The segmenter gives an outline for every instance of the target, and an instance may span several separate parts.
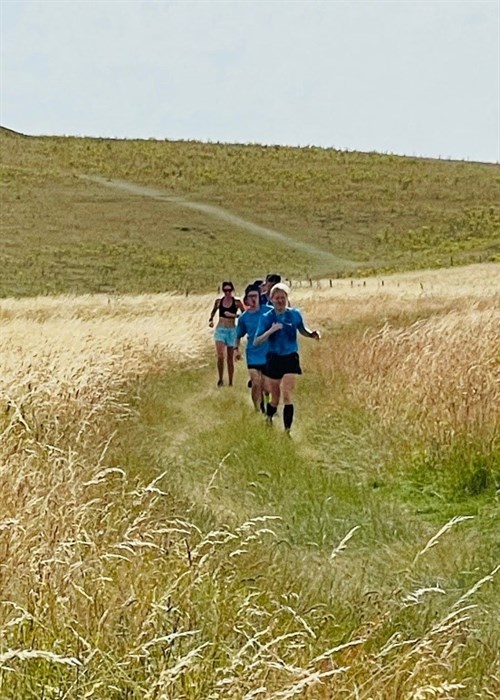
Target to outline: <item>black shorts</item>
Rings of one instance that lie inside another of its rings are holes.
[[[265,376],[271,379],[282,379],[285,374],[302,374],[298,353],[293,353],[286,355],[277,355],[272,353],[268,355],[266,366],[263,372]]]
[[[266,365],[264,364],[248,364],[247,366],[248,370],[255,370],[259,371],[263,373],[265,369]]]

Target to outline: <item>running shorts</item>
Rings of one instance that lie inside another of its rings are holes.
[[[263,373],[265,372],[266,365],[264,364],[247,364],[248,371],[249,370],[255,370],[259,371]]]
[[[236,327],[232,328],[221,327],[217,326],[215,330],[214,335],[214,340],[216,341],[223,342],[226,346],[231,347],[236,347],[237,337]]]
[[[298,353],[293,353],[286,355],[278,355],[271,353],[268,356],[266,365],[263,374],[272,379],[281,379],[286,374],[302,374]]]

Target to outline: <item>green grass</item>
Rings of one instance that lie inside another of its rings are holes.
[[[423,449],[404,420],[382,425],[376,412],[355,401],[340,370],[325,381],[318,365],[322,344],[302,343],[304,375],[298,379],[297,413],[292,440],[284,436],[279,418],[271,429],[252,410],[244,366],[237,365],[235,388],[216,389],[215,357],[209,353],[190,368],[185,365],[137,379],[96,419],[86,411],[64,431],[64,409],[39,422],[36,441],[10,411],[4,415],[6,448],[20,452],[16,476],[1,474],[12,483],[6,506],[17,493],[25,497],[33,519],[3,518],[10,554],[18,557],[20,575],[5,577],[0,616],[0,697],[97,699],[184,697],[188,700],[242,698],[265,685],[267,697],[281,698],[309,672],[326,673],[339,667],[346,670],[295,695],[309,700],[410,697],[420,689],[459,684],[447,695],[455,700],[494,696],[498,688],[498,578],[488,577],[499,561],[498,529],[500,525],[497,493],[489,489],[469,493],[459,479],[443,486],[439,471],[454,468],[436,455],[426,471],[418,468]],[[21,409],[28,427],[44,413],[26,398]],[[354,345],[361,328],[338,327],[336,339]]]
[[[486,578],[499,562],[498,453],[473,435],[450,446],[422,444],[405,420],[382,423],[376,412],[354,399],[342,371],[321,380],[314,346],[303,343],[304,376],[298,382],[293,439],[285,438],[278,418],[270,430],[252,410],[243,365],[238,366],[236,387],[216,390],[213,354],[192,369],[178,368],[128,386],[127,421],[111,417],[95,431],[104,441],[117,429],[107,454],[87,426],[83,432],[91,446],[89,476],[106,466],[125,470],[82,485],[74,472],[85,464],[71,440],[54,444],[49,429],[42,445],[20,431],[20,467],[38,455],[39,467],[28,475],[67,533],[33,531],[29,522],[15,534],[30,553],[39,546],[39,566],[5,578],[5,601],[18,600],[21,610],[3,605],[0,656],[7,650],[49,650],[61,658],[3,659],[0,670],[0,698],[138,698],[183,697],[187,699],[241,697],[265,683],[271,693],[304,674],[279,668],[278,660],[326,672],[336,665],[353,667],[338,683],[328,679],[298,697],[319,699],[417,697],[414,693],[467,700],[498,695],[498,581]],[[180,206],[107,189],[78,177],[82,174],[121,178],[214,204],[356,262],[360,273],[467,261],[472,257],[493,258],[498,255],[498,167],[321,150],[187,143],[20,137],[1,133],[4,168],[0,296],[103,291],[136,292],[213,290],[224,276],[240,284],[273,267],[293,278],[326,272],[319,258],[247,234]],[[344,322],[325,326],[325,334],[346,342],[364,329],[346,316]],[[390,319],[402,326],[431,312],[416,303]],[[168,677],[177,662],[200,645],[206,645],[192,664]],[[355,643],[318,663],[310,661],[330,647]],[[44,481],[43,466],[55,459],[54,483]],[[61,660],[68,655],[86,659],[83,668]],[[443,683],[464,683],[464,689],[436,690]],[[169,643],[162,639],[186,631],[194,634]],[[379,316],[365,319],[365,328],[380,327]],[[459,621],[447,617],[471,603]],[[16,433],[7,434],[16,452]]]
[[[271,240],[260,239],[257,247],[253,237],[223,222],[207,220],[202,214],[185,210],[176,205],[124,195],[81,180],[52,174],[43,176],[27,174],[13,186],[8,169],[2,199],[2,246],[0,261],[4,273],[0,282],[0,296],[32,296],[43,294],[113,292],[122,293],[161,292],[171,290],[190,292],[205,289],[216,290],[223,278],[232,278],[241,284],[255,277],[256,270],[266,270],[270,260],[277,260],[283,255],[282,246]],[[293,249],[287,251],[287,270],[296,278],[305,278],[317,260]]]
[[[295,595],[299,611],[316,625],[318,647],[355,638],[361,629],[393,611],[372,641],[376,646],[396,631],[407,638],[425,633],[476,581],[494,569],[500,554],[497,535],[500,519],[494,492],[465,493],[461,484],[443,491],[438,472],[417,473],[411,443],[398,425],[391,432],[377,423],[376,417],[346,399],[341,379],[333,386],[321,387],[312,372],[301,377],[296,401],[297,415],[293,440],[284,436],[279,422],[270,430],[252,410],[244,388],[246,379],[240,367],[235,389],[214,389],[215,371],[211,357],[207,366],[164,377],[152,377],[139,388],[135,401],[140,412],[134,427],[121,437],[116,458],[134,473],[142,473],[146,464],[152,475],[167,472],[160,484],[189,504],[189,516],[203,531],[236,525],[243,520],[268,515],[280,518],[271,524],[277,539],[246,574],[260,596]],[[480,589],[481,609],[490,613],[475,620],[476,629],[453,668],[455,679],[472,675],[465,698],[471,693],[499,650],[493,620],[498,607],[498,582]],[[399,608],[398,600],[418,588],[438,585],[445,592],[410,610]],[[450,528],[432,548],[420,555],[427,541],[452,517],[474,516]],[[350,531],[352,536],[331,563],[329,556]],[[481,661],[468,662],[478,644],[486,651]],[[309,610],[329,611],[329,617],[309,614]],[[306,348],[305,365],[314,361]]]
[[[260,268],[263,274],[270,266],[293,278],[362,274],[499,259],[500,215],[497,193],[500,177],[499,166],[337,151],[330,149],[251,146],[189,142],[114,140],[61,137],[24,137],[0,131],[0,142],[3,173],[2,206],[3,267],[19,270],[2,281],[1,295],[112,290],[154,291],[168,289],[201,291],[212,290],[228,272],[241,286]],[[272,244],[207,216],[174,205],[107,189],[79,179],[81,175],[101,176],[149,186],[196,201],[218,205],[235,214],[344,259],[345,265],[302,254],[278,243]]]

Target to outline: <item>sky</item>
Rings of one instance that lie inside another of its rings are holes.
[[[257,143],[323,147],[439,158],[491,162],[500,162],[500,0],[218,0],[183,1],[151,0],[0,0],[0,125],[26,134],[195,140],[231,143]]]

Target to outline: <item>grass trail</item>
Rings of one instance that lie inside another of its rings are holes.
[[[198,323],[211,298],[160,296],[3,303],[4,418],[3,527],[13,535],[2,551],[11,575],[4,577],[0,697],[137,698],[233,699],[302,697],[309,700],[435,696],[457,700],[498,696],[498,550],[499,515],[493,451],[472,442],[464,456],[437,449],[421,452],[437,433],[420,418],[425,445],[410,420],[421,413],[421,386],[445,412],[460,399],[461,410],[451,415],[452,425],[487,437],[495,406],[496,316],[478,291],[471,309],[461,299],[459,313],[429,300],[414,324],[415,306],[385,299],[325,298],[307,301],[308,290],[301,296],[312,324],[327,317],[322,343],[302,342],[303,375],[298,382],[293,440],[285,437],[279,420],[270,430],[252,410],[244,365],[237,365],[235,388],[216,389],[215,360],[208,328]],[[59,397],[49,390],[63,368]],[[451,485],[438,477],[450,471],[458,474]],[[381,313],[397,327],[380,329]],[[466,376],[474,383],[457,385],[455,378]],[[182,309],[183,331],[175,324]],[[416,368],[419,382],[410,386]],[[440,395],[428,393],[440,385]]]
[[[130,472],[153,478],[166,474],[158,483],[188,509],[181,513],[204,532],[239,526],[242,521],[265,516],[277,517],[271,526],[277,537],[247,570],[245,580],[258,595],[293,602],[298,614],[308,616],[310,611],[323,611],[316,620],[315,633],[319,647],[368,635],[376,644],[396,633],[401,640],[419,636],[448,612],[464,592],[473,588],[477,580],[495,570],[499,554],[496,534],[500,525],[498,508],[489,496],[452,498],[441,493],[438,485],[409,470],[409,456],[399,434],[392,435],[377,422],[377,417],[346,401],[342,376],[328,388],[314,369],[320,348],[304,345],[303,354],[305,374],[300,378],[296,398],[296,422],[291,440],[284,435],[280,417],[271,430],[252,408],[243,364],[237,367],[235,388],[216,389],[215,359],[207,355],[205,363],[196,369],[149,378],[138,390],[136,422],[121,439],[116,457],[125,459]],[[481,595],[481,631],[470,629],[468,661],[460,670],[460,678],[470,663],[469,672],[478,680],[498,652],[498,639],[492,623],[498,610],[495,589],[488,587]],[[414,613],[406,609],[404,601],[415,595],[419,601]],[[433,537],[450,521],[451,525],[433,542]],[[426,590],[426,602],[419,600]]]
[[[497,538],[500,513],[490,494],[466,498],[442,493],[438,484],[409,469],[410,457],[398,431],[392,435],[370,414],[346,400],[343,377],[327,387],[314,368],[321,348],[304,345],[303,354],[305,373],[300,379],[296,396],[296,422],[291,440],[284,435],[280,417],[271,430],[252,408],[243,364],[237,367],[235,388],[216,389],[215,359],[207,355],[205,363],[197,369],[149,378],[138,390],[136,423],[121,440],[117,456],[125,456],[127,469],[148,478],[166,474],[158,483],[188,509],[181,513],[204,532],[235,526],[249,519],[270,516],[278,518],[271,526],[277,536],[244,575],[255,595],[293,602],[298,615],[308,616],[312,610],[318,612],[314,630],[319,647],[367,636],[376,645],[395,634],[400,640],[417,637],[444,619],[463,594],[496,568],[499,554]],[[449,676],[468,674],[479,680],[499,651],[493,620],[498,612],[497,583],[484,589],[479,597],[483,611],[469,632],[467,660]],[[405,607],[415,595],[415,610]]]
[[[189,514],[203,529],[228,523],[232,526],[247,518],[269,515],[280,517],[280,535],[300,573],[308,578],[311,558],[321,569],[340,540],[355,527],[356,546],[346,554],[346,567],[381,584],[386,570],[393,569],[396,560],[410,562],[424,539],[431,536],[444,521],[457,515],[475,515],[475,524],[467,526],[468,537],[480,541],[473,556],[482,556],[494,564],[493,550],[488,552],[496,523],[487,499],[445,498],[433,483],[423,483],[408,473],[407,454],[402,454],[400,437],[390,436],[373,416],[343,400],[341,377],[333,390],[325,388],[314,370],[316,348],[304,348],[306,372],[299,380],[296,401],[296,417],[292,440],[285,436],[279,415],[272,428],[267,427],[261,415],[254,413],[246,385],[246,369],[242,363],[237,367],[235,388],[216,389],[215,362],[210,354],[201,368],[149,378],[138,390],[136,424],[122,439],[119,451],[128,461],[128,468],[142,473],[146,464],[152,479],[165,472],[162,484],[192,506]],[[450,576],[457,565],[457,559],[448,562]],[[389,576],[383,585],[393,585]],[[464,558],[472,555],[467,548]]]
[[[317,269],[318,275],[325,271],[331,272],[338,270],[355,269],[359,263],[341,257],[307,242],[297,240],[286,234],[257,224],[234,214],[220,207],[205,203],[193,201],[183,197],[172,195],[157,189],[125,181],[94,176],[80,176],[84,179],[112,189],[124,191],[131,194],[170,203],[205,214],[212,218],[224,221],[259,237],[267,238],[318,259],[320,263]]]

